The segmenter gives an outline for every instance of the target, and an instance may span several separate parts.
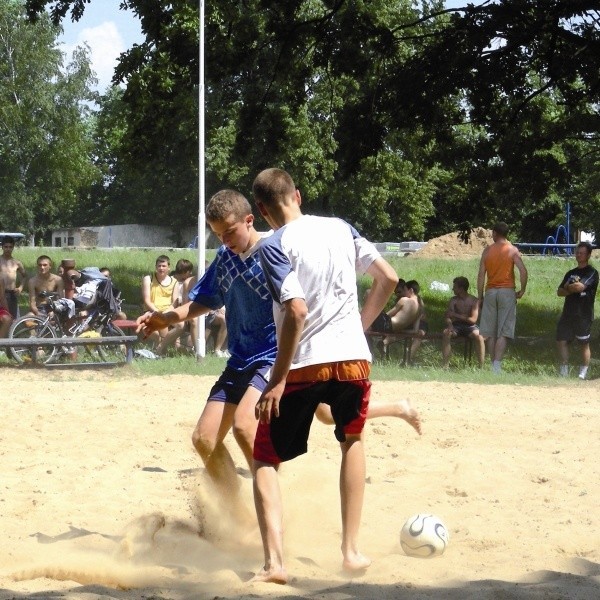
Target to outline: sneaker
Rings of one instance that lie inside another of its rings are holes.
[[[578,377],[580,378],[578,379],[584,380],[586,379],[588,368],[588,367],[583,366],[585,367],[580,367],[579,373]]]
[[[224,358],[228,359],[231,356],[228,350],[216,350],[215,353],[216,356],[220,358]]]

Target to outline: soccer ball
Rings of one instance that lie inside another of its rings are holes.
[[[421,513],[412,516],[407,520],[402,529],[400,535],[400,543],[403,550],[410,557],[430,558],[437,556],[441,556],[444,552],[449,541],[449,533],[443,522],[436,515]]]

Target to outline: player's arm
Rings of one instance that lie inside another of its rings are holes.
[[[147,275],[142,278],[142,297],[144,305],[148,311],[156,311],[157,307],[155,306],[151,300],[151,277]]]
[[[19,284],[15,288],[16,294],[21,294],[27,280],[27,274],[23,265],[22,261],[18,261],[17,271],[16,271],[19,277]]]
[[[256,416],[262,423],[269,423],[272,416],[279,417],[279,403],[284,390],[287,376],[299,343],[308,311],[305,300],[301,298],[293,298],[283,303],[284,315],[281,328],[281,335],[278,335],[278,343],[276,359],[271,371],[270,379],[256,406]]]
[[[363,330],[367,330],[385,307],[398,282],[398,277],[395,271],[389,263],[381,257],[377,257],[370,265],[366,271],[373,279],[371,290],[365,302],[361,311],[361,318]],[[394,314],[399,311],[397,309]]]
[[[188,301],[187,303],[175,308],[164,312],[156,311],[149,311],[145,313],[136,320],[137,326],[136,332],[140,332],[146,337],[153,332],[178,323],[196,318],[201,315],[208,313],[211,309],[196,302]]]
[[[479,304],[476,298],[470,296],[474,299],[470,303],[470,311],[468,316],[463,315],[461,318],[466,323],[470,325],[475,325],[479,317]]]
[[[35,289],[35,283],[32,277],[28,282],[28,286],[29,306],[30,310],[33,314],[38,315],[39,311],[37,307],[37,293]]]
[[[5,288],[4,283],[1,278],[0,281],[0,307],[4,308],[4,309],[8,310],[8,304],[6,300],[5,293]]]
[[[519,251],[514,247],[514,252],[513,261],[519,272],[520,282],[520,290],[516,292],[516,296],[519,300],[525,293],[528,280],[528,272],[523,262]]]
[[[485,260],[487,256],[488,251],[487,248],[483,251],[480,261],[479,269],[478,273],[477,282],[478,302],[481,304],[484,298],[484,290],[486,270],[485,269]]]
[[[63,278],[59,277],[56,282],[56,292],[59,296],[60,298],[64,298],[65,291],[64,288],[64,283]]]

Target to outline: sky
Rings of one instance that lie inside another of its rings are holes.
[[[132,12],[119,10],[120,0],[94,0],[86,5],[84,13],[79,22],[72,23],[69,16],[62,23],[64,33],[59,39],[68,61],[75,47],[87,43],[91,51],[92,68],[98,80],[97,90],[102,93],[109,87],[119,55],[134,45],[143,41],[139,20]]]

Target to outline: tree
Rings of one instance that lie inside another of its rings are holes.
[[[207,192],[229,185],[248,191],[254,174],[267,165],[277,165],[292,171],[310,211],[349,217],[372,239],[413,238],[489,224],[498,218],[509,220],[518,237],[538,238],[562,216],[565,199],[597,193],[597,183],[587,170],[597,153],[599,74],[598,0],[499,0],[456,10],[444,9],[442,0],[424,0],[418,7],[408,0],[244,0],[225,0],[207,4]],[[121,4],[139,16],[146,41],[123,56],[114,81],[128,81],[123,99],[130,115],[120,148],[128,178],[138,187],[126,209],[150,219],[189,220],[197,205],[197,0],[126,0]],[[30,14],[36,15],[48,5],[55,19],[80,16],[85,0],[27,0]],[[579,221],[585,228],[593,222],[597,205],[576,200]]]
[[[76,209],[79,191],[89,186],[96,174],[89,155],[91,147],[84,117],[86,110],[81,103],[92,98],[89,88],[92,78],[86,49],[76,49],[71,63],[63,70],[63,55],[55,45],[58,31],[46,17],[34,25],[28,22],[20,2],[13,0],[0,0],[0,139],[0,226],[9,230],[22,230],[32,237],[70,220],[72,214]]]

